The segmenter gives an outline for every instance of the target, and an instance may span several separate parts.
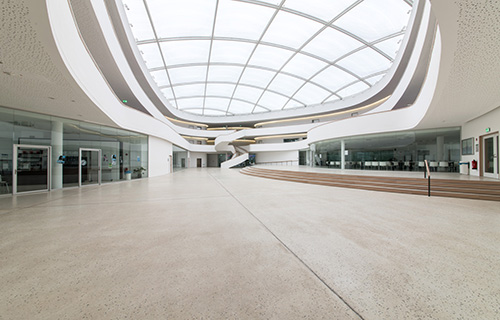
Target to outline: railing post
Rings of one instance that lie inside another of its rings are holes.
[[[428,197],[432,196],[431,195],[431,178],[429,174],[428,179]]]

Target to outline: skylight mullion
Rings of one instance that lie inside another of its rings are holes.
[[[272,23],[276,16],[279,12],[286,0],[281,0],[280,4],[276,9],[265,28],[260,36],[258,41],[248,59],[245,66],[242,71],[239,78],[230,100],[227,110],[228,112],[231,105],[231,101],[233,98],[240,81],[251,59],[262,39]]]
[[[215,27],[217,19],[217,14],[219,2],[219,0],[216,0],[214,19],[212,27],[212,32],[210,41],[210,45],[207,68],[206,73],[205,88],[204,92],[206,97],[207,86],[209,73],[210,67],[210,63],[212,51],[214,34],[215,30]],[[204,98],[202,110],[206,109],[205,108],[205,103],[206,99]],[[203,116],[203,111],[202,114]]]
[[[344,10],[332,19],[326,24],[319,30],[313,35],[304,43],[295,52],[283,65],[280,70],[281,71],[299,52],[317,36],[327,28],[331,26],[334,22],[351,10],[364,0],[358,0],[350,6]],[[278,72],[271,80],[268,84],[265,91],[266,91],[277,76]],[[298,91],[296,91],[283,106],[282,109],[288,104],[293,97]],[[310,78],[300,86],[298,90],[300,90],[308,82],[313,78]],[[263,93],[257,102],[259,102],[262,97],[265,94]],[[333,92],[326,88],[326,90],[333,94]],[[326,67],[320,70],[322,71],[328,67]],[[253,112],[255,110],[252,110],[252,114]]]
[[[147,0],[143,0],[144,5],[152,28],[157,45],[161,55],[162,61],[165,67],[165,71],[169,82],[172,86],[172,83],[168,70],[167,66],[162,49],[159,42],[158,43],[158,38],[155,26],[153,23],[152,19],[147,2]],[[174,91],[172,87],[172,96],[173,94],[176,109],[178,109],[177,99]]]

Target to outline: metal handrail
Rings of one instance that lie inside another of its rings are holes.
[[[424,180],[427,176],[428,182],[428,197],[432,196],[431,195],[431,176],[428,161],[426,160],[424,160],[425,165],[426,169],[426,171],[424,173]]]

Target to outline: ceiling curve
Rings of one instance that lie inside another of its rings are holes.
[[[208,116],[226,116],[252,114],[306,107],[343,99],[360,93],[370,88],[384,76],[390,68],[399,49],[409,21],[413,0],[387,0],[382,2],[375,0],[316,0],[312,1],[294,0],[168,0],[123,0],[129,24],[146,66],[159,88],[174,108],[194,114]]]

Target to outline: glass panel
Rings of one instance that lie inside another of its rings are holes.
[[[290,47],[297,49],[303,45],[308,40],[318,31],[324,26],[324,25],[309,19],[297,15],[282,11],[280,11],[275,18],[262,39],[265,42],[275,43]]]
[[[0,194],[7,194],[12,193],[12,189],[13,183],[12,184],[13,161],[13,150],[12,146],[14,142],[12,132],[14,132],[14,118],[13,111],[0,108]]]
[[[163,62],[158,45],[157,43],[151,43],[147,44],[143,44],[138,46],[143,58],[146,65],[149,69],[158,67],[162,67],[164,66]]]
[[[249,63],[249,64],[254,65],[267,67],[275,70],[279,70],[290,57],[292,56],[293,52],[288,50],[278,48],[264,45],[259,45],[256,50]]]
[[[187,83],[192,82],[204,82],[206,78],[207,66],[190,66],[192,67],[187,67],[175,68],[169,69],[169,73],[173,84]]]
[[[165,86],[170,85],[167,74],[165,70],[158,70],[160,71],[155,71],[151,72],[151,77],[152,75],[153,79],[158,86]]]
[[[331,94],[331,93],[311,83],[307,83],[293,98],[307,105],[320,103]]]
[[[411,11],[411,7],[403,1],[399,0],[386,0],[382,6],[378,0],[365,0],[339,19],[334,24],[356,35],[369,42],[371,42],[391,34],[399,32],[407,25]]]
[[[205,115],[212,116],[225,116],[226,114],[225,109],[224,111],[218,110],[205,109],[203,114]]]
[[[304,47],[303,51],[319,56],[329,61],[333,61],[355,49],[361,47],[363,44],[359,41],[341,32],[329,27],[323,31],[308,44]]]
[[[160,43],[167,65],[171,66],[184,64],[197,63],[208,63],[208,57],[210,45],[210,41],[206,41],[202,40],[198,41],[185,40],[181,41],[169,41]]]
[[[389,69],[391,65],[390,61],[375,51],[370,48],[366,48],[351,55],[339,61],[337,64],[353,72],[361,77],[365,77],[372,74]]]
[[[262,6],[258,6],[247,3],[235,1],[224,0],[219,2],[215,32],[215,37],[222,37],[241,38],[258,40],[267,25],[268,21],[276,10],[274,9]]]
[[[400,36],[394,37],[376,44],[375,47],[376,47],[381,50],[389,56],[394,59],[395,58],[397,53],[401,46],[402,41],[404,36],[402,35]]]
[[[180,110],[187,109],[199,108],[203,107],[203,103],[204,99],[202,98],[185,98],[181,99],[177,99],[177,102]]]
[[[235,85],[233,84],[217,84],[209,83],[207,86],[207,90],[206,94],[209,96],[224,96],[231,97],[234,91]]]
[[[346,84],[357,80],[357,78],[338,68],[333,66],[331,66],[320,73],[312,79],[313,82],[321,85],[333,91],[334,92]]]
[[[238,86],[238,87],[235,93],[234,98],[245,100],[251,103],[255,103],[263,93],[263,91],[264,90],[251,87],[243,86]]]
[[[187,97],[194,96],[202,96],[204,95],[205,85],[203,84],[194,84],[190,85],[184,85],[176,86],[174,87],[175,93],[177,98]]]
[[[17,152],[17,192],[37,191],[48,190],[48,178],[49,164],[48,149],[44,148],[28,147],[18,147]]]
[[[487,173],[494,173],[494,138],[492,137],[493,138],[488,138],[484,139],[485,145],[485,167],[484,172]]]
[[[169,100],[174,98],[173,91],[172,93],[172,88],[170,87],[166,88],[161,89],[161,91],[165,97]],[[175,103],[173,101],[171,102],[174,103],[175,106]]]
[[[230,107],[228,111],[235,114],[246,114],[251,113],[254,107],[254,104],[236,100],[232,100]]]
[[[271,110],[279,110],[283,108],[288,101],[289,99],[290,98],[267,91],[264,94],[258,104]]]
[[[276,73],[274,72],[268,71],[266,70],[247,67],[244,72],[242,77],[240,81],[241,84],[247,84],[262,87],[266,86],[272,79]]]
[[[283,109],[292,109],[305,107],[305,105],[299,102],[294,100],[290,100],[285,106]]]
[[[99,166],[100,160],[98,151],[91,150],[87,150],[81,149],[81,157],[80,161],[81,169],[81,185],[85,185],[98,184],[99,182],[99,170],[100,170]],[[104,164],[107,165],[107,163]]]
[[[299,53],[292,58],[285,66],[282,71],[296,75],[303,78],[308,79],[320,70],[326,67],[328,64],[320,60],[307,56],[303,54]]]
[[[276,91],[284,94],[285,95],[289,97],[292,95],[298,90],[300,86],[304,84],[304,81],[284,74],[279,74],[273,81],[269,87],[270,90]]]
[[[158,37],[162,38],[188,36],[211,36],[214,18],[215,8],[215,1],[197,0],[170,1],[158,0],[147,0],[149,9]]]
[[[372,85],[373,85],[381,80],[385,75],[386,74],[379,74],[381,75],[374,76],[366,79],[366,81],[370,83]]]
[[[305,1],[303,0],[287,0],[284,5],[286,7],[312,16],[317,17],[327,22],[333,19],[347,7],[354,3],[354,0],[334,0],[336,1],[328,0]]]
[[[220,111],[225,113],[229,105],[230,98],[221,98],[207,97],[205,100],[205,109],[209,109],[220,110]]]
[[[131,29],[135,39],[140,41],[154,39],[154,34],[146,10],[142,1],[128,0],[123,1],[126,12],[127,18],[131,27]]]
[[[370,87],[366,84],[362,82],[358,82],[344,89],[340,90],[337,94],[344,98],[349,96],[357,94],[369,88]]]
[[[229,82],[236,83],[240,77],[242,70],[243,72],[243,67],[233,66],[210,66],[209,73],[208,82],[219,82],[217,81],[225,82]]]
[[[213,43],[211,57],[211,62],[232,63],[245,65],[246,64],[256,44],[242,42],[232,41],[219,41],[215,40]]]

